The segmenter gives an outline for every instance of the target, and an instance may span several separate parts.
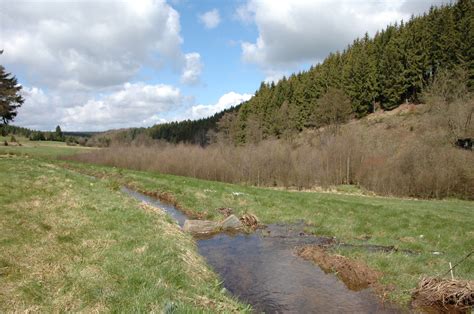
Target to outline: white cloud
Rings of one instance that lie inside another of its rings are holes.
[[[154,124],[164,122],[163,115],[173,109],[179,109],[183,104],[184,99],[179,89],[172,86],[160,84],[154,85],[149,85],[142,83],[126,83],[118,91],[99,97],[87,100],[84,98],[82,103],[69,107],[57,105],[62,101],[61,95],[48,94],[38,87],[24,88],[23,92],[26,100],[23,106],[19,110],[18,118],[14,121],[16,125],[20,125],[34,129],[51,130],[59,123],[64,130],[104,130],[116,128],[150,126]]]
[[[383,28],[390,23],[409,18],[411,14],[418,14],[429,8],[431,4],[438,3],[443,0],[435,0],[393,1],[389,0],[379,1],[357,1],[345,0],[341,1],[321,0],[283,0],[276,3],[272,0],[249,0],[236,10],[236,16],[246,23],[253,21],[258,29],[258,37],[255,42],[241,42],[242,58],[244,62],[256,64],[266,72],[294,69],[297,65],[303,62],[317,62],[322,60],[331,52],[343,49],[357,37],[361,37],[367,32],[372,35],[378,30]]]
[[[248,100],[254,95],[250,94],[240,94],[232,91],[222,95],[216,103],[211,105],[190,105],[196,101],[191,97],[183,96],[178,88],[162,84],[150,85],[143,83],[125,83],[118,91],[90,99],[85,94],[73,105],[66,107],[59,105],[63,99],[62,95],[47,92],[36,87],[22,89],[26,100],[24,104],[19,110],[18,116],[14,124],[40,130],[53,130],[59,124],[63,130],[86,131],[98,131],[128,127],[146,127],[169,121],[181,121],[185,119],[195,119],[204,118]],[[170,116],[170,112],[180,112],[180,114]]]
[[[57,124],[63,113],[60,106],[57,105],[60,101],[60,98],[46,94],[41,88],[35,87],[23,87],[22,92],[26,102],[18,109],[18,114],[14,122],[14,124],[28,127],[33,129],[48,130],[52,130]]]
[[[237,105],[241,103],[250,99],[254,95],[248,94],[240,94],[232,91],[227,93],[220,97],[217,103],[212,105],[198,105],[192,106],[188,112],[188,114],[192,119],[196,119],[203,118],[211,116],[216,113],[229,108]]]
[[[158,68],[164,64],[172,64],[179,69],[184,55],[181,51],[181,40],[179,14],[163,0],[115,1],[102,0],[92,1],[36,1],[16,0],[2,3],[0,12],[2,44],[0,48],[5,50],[2,59],[3,63],[27,73],[28,80],[33,84],[64,89],[83,90],[116,86],[128,81],[145,65]]]
[[[266,76],[265,75],[264,81],[267,83],[272,83],[272,82],[276,83],[280,80],[285,76],[289,76],[289,74],[287,71],[283,71],[271,69],[267,69],[265,72]]]
[[[242,5],[238,7],[237,8],[235,12],[234,17],[235,18],[246,24],[250,24],[254,19],[254,15],[252,7],[252,3],[250,1],[246,4]]]
[[[193,53],[189,53],[184,56],[185,60],[185,64],[181,78],[181,82],[186,84],[193,85],[199,82],[203,66],[200,55],[200,54],[195,52]]]
[[[200,22],[204,24],[205,28],[210,29],[212,29],[216,27],[220,24],[221,20],[219,12],[217,9],[213,9],[198,16]]]
[[[180,15],[164,0],[123,0],[119,1],[99,0],[68,1],[24,0],[8,1],[0,0],[0,50],[5,49],[0,59],[9,72],[17,73],[24,85],[25,104],[20,108],[15,124],[36,129],[51,130],[59,123],[65,130],[102,130],[112,128],[135,126],[146,126],[165,121],[164,116],[186,102],[186,97],[182,97],[178,88],[167,85],[139,83],[128,83],[136,80],[142,69],[148,73],[162,70],[163,66],[169,68],[173,74],[180,75],[182,83],[193,84],[199,82],[203,66],[199,53],[183,53],[182,46]]]
[[[143,83],[134,83],[136,84],[125,83],[122,89],[99,99],[92,99],[81,105],[65,109],[65,113],[61,121],[61,125],[70,130],[104,130],[123,127],[125,126],[129,127],[150,126],[163,120],[160,115],[172,109],[176,109],[182,105],[183,98],[179,89],[168,85],[159,84],[157,85],[147,85]]]

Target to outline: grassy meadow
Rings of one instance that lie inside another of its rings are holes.
[[[208,181],[191,178],[44,158],[61,152],[62,148],[48,147],[49,153],[28,157],[4,157],[0,159],[2,189],[0,202],[2,210],[2,245],[14,258],[2,257],[4,277],[8,279],[9,295],[2,291],[0,304],[21,306],[27,310],[27,301],[34,296],[35,304],[47,304],[54,310],[52,302],[54,293],[61,293],[64,309],[71,302],[71,309],[119,308],[142,309],[153,304],[165,304],[172,301],[181,302],[182,306],[199,306],[192,296],[203,296],[219,305],[228,303],[230,307],[239,306],[218,291],[218,282],[215,276],[207,272],[201,277],[189,276],[189,269],[181,272],[180,278],[173,269],[189,267],[180,259],[187,254],[196,254],[191,239],[181,233],[160,214],[152,214],[140,209],[136,203],[118,192],[120,185],[128,185],[142,191],[171,193],[182,208],[203,213],[210,219],[222,219],[215,209],[230,206],[236,214],[253,213],[264,223],[306,221],[307,231],[318,235],[333,236],[346,243],[361,244],[393,245],[400,250],[412,250],[417,254],[406,254],[401,252],[375,253],[360,249],[337,248],[337,253],[363,261],[384,274],[380,282],[388,288],[386,297],[404,305],[410,300],[410,292],[424,275],[443,275],[449,268],[449,262],[455,263],[474,249],[474,202],[453,199],[443,200],[417,200],[362,195],[356,188],[348,186],[340,187],[338,193],[286,191]],[[474,262],[470,259],[458,266],[453,273],[457,278],[474,279]],[[131,291],[140,291],[143,297],[130,299]],[[92,181],[79,173],[101,177],[101,180]],[[70,301],[73,295],[85,296],[81,301]],[[41,269],[47,265],[48,270],[58,270],[44,275]],[[198,257],[196,268],[205,269],[202,262]],[[173,298],[174,292],[182,290],[182,297]],[[20,155],[25,147],[17,147],[15,153]],[[164,282],[160,289],[150,283]],[[143,254],[134,254],[143,247],[147,248]],[[37,269],[24,271],[25,264]],[[52,276],[50,281],[43,281],[42,276]],[[0,155],[6,151],[2,146]],[[26,254],[32,251],[38,254]]]
[[[33,150],[28,147],[18,147],[13,155],[11,148],[0,148],[0,282],[0,312],[155,312],[205,312],[246,311],[246,307],[232,299],[221,287],[219,279],[206,265],[204,260],[197,253],[193,239],[180,231],[178,226],[162,212],[140,204],[111,187],[110,181],[94,180],[83,175],[63,168],[52,160],[47,158],[71,149],[59,146],[46,146]],[[35,157],[30,151],[39,152]]]
[[[28,155],[38,157],[46,157],[55,158],[59,156],[63,156],[75,154],[81,152],[88,152],[97,148],[93,147],[71,146],[67,146],[64,142],[48,141],[30,141],[29,139],[22,137],[16,137],[17,143],[11,143],[11,136],[4,137],[0,136],[0,153],[7,153],[24,155]],[[7,141],[9,145],[5,147],[4,142]],[[21,146],[18,145],[20,142]]]

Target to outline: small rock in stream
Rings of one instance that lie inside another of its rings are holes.
[[[223,230],[238,230],[243,228],[243,225],[241,221],[234,215],[230,215],[220,223],[221,226]]]
[[[183,226],[183,230],[190,233],[195,234],[208,234],[218,232],[220,228],[220,224],[217,222],[202,220],[186,220]]]

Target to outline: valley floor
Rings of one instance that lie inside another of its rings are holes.
[[[303,220],[307,224],[305,232],[335,237],[340,241],[352,244],[370,244],[394,246],[398,251],[389,253],[371,252],[357,246],[336,248],[334,252],[362,262],[383,274],[380,283],[387,288],[384,296],[401,304],[408,304],[412,290],[423,276],[444,275],[449,268],[449,262],[455,263],[472,250],[474,241],[474,202],[455,200],[415,200],[310,192],[291,192],[228,184],[183,177],[32,157],[5,155],[0,147],[0,180],[1,238],[0,275],[5,283],[0,290],[0,309],[7,310],[95,310],[151,310],[176,305],[185,309],[203,309],[211,305],[217,310],[229,310],[243,308],[221,291],[217,277],[207,269],[203,260],[197,255],[191,238],[183,234],[160,213],[149,212],[119,192],[119,187],[125,185],[140,191],[170,196],[181,208],[209,219],[222,219],[217,208],[230,207],[238,215],[245,213],[255,214],[264,223],[284,222],[293,223]],[[454,274],[457,279],[474,279],[474,263],[467,261],[457,267]],[[102,180],[94,180],[85,175],[100,177]],[[9,153],[20,154],[22,147]],[[416,254],[405,254],[403,250],[410,250]]]
[[[193,238],[180,231],[178,226],[163,213],[142,205],[110,187],[110,181],[95,180],[63,168],[51,161],[22,156],[0,155],[0,312],[153,312],[176,311],[180,312],[245,311],[246,307],[234,300],[222,289],[218,277],[208,268],[203,259],[197,252]]]

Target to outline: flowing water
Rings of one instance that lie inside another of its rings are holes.
[[[237,234],[232,235],[223,233],[215,235],[209,238],[196,239],[200,254],[204,256],[209,264],[221,277],[224,287],[241,300],[251,305],[257,312],[276,313],[290,312],[299,313],[399,313],[399,309],[382,304],[370,289],[359,291],[351,291],[334,274],[326,274],[318,266],[295,255],[294,250],[295,246],[307,244],[326,244],[330,239],[307,236],[299,232],[297,227],[284,225],[270,225],[265,230],[251,234]],[[182,226],[187,217],[174,207],[147,196],[128,189],[123,188],[124,192],[139,200],[163,209]]]

